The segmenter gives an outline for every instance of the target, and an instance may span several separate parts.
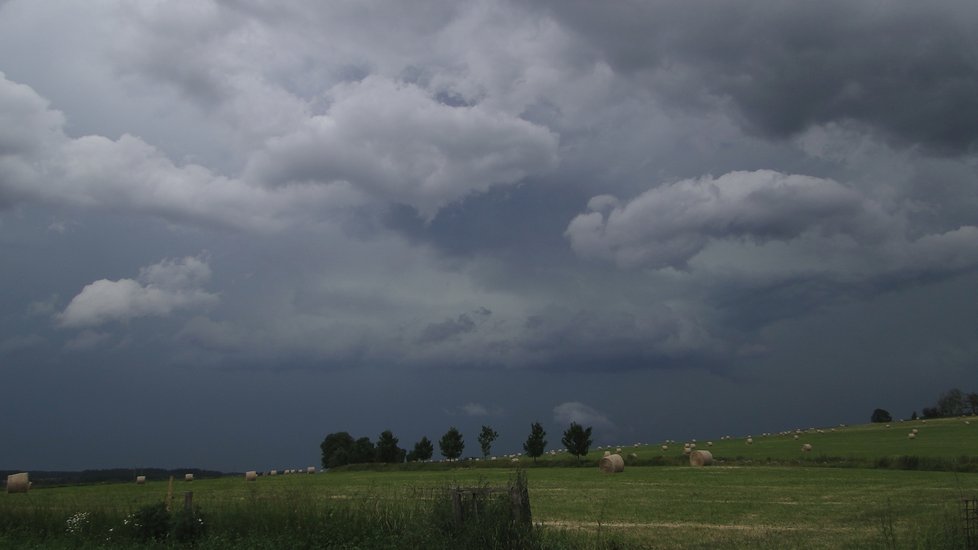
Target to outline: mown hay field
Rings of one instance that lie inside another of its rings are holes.
[[[912,542],[934,537],[957,519],[959,498],[978,495],[978,474],[842,468],[762,467],[632,467],[619,474],[602,474],[595,468],[538,468],[527,472],[534,523],[549,529],[570,531],[600,547],[601,540],[613,540],[634,547],[669,548],[725,547],[818,548],[866,548],[891,540]],[[194,490],[194,501],[217,526],[225,515],[262,514],[262,508],[305,507],[351,507],[381,511],[409,504],[414,499],[442,498],[440,489],[452,485],[505,485],[513,473],[504,469],[464,469],[432,472],[344,472],[263,478],[251,483],[237,477],[177,484],[175,502],[179,505],[184,490]],[[120,516],[145,504],[164,499],[166,482],[149,482],[145,485],[115,484],[39,489],[27,495],[0,495],[0,514],[18,507],[49,511],[66,518],[85,510]]]
[[[542,467],[526,469],[533,520],[541,532],[559,534],[541,548],[943,548],[960,542],[960,499],[978,497],[978,473],[861,467],[853,468],[796,465],[802,442],[811,442],[816,450],[810,456],[856,456],[871,465],[883,457],[917,456],[957,463],[978,455],[972,425],[956,419],[918,424],[919,438],[906,442],[907,425],[845,427],[797,440],[789,436],[756,436],[750,448],[740,439],[717,441],[710,448],[718,462],[702,469],[686,466],[626,466],[622,473],[605,474],[595,467],[601,452],[592,453],[583,467]],[[464,465],[415,470],[342,471],[269,477],[246,482],[243,476],[174,482],[174,506],[180,506],[184,491],[193,490],[193,501],[204,512],[213,534],[251,532],[284,545],[342,510],[353,510],[363,516],[383,519],[387,529],[380,540],[357,542],[359,548],[383,547],[384,542],[427,517],[419,510],[446,496],[448,486],[505,486],[514,475],[516,464],[507,461],[507,467],[481,468]],[[34,518],[52,532],[62,532],[65,520],[80,512],[93,512],[107,527],[143,505],[161,501],[167,493],[167,482],[149,480],[145,485],[117,484],[37,488],[26,494],[0,494],[0,544],[24,539],[4,539],[4,518]],[[198,541],[201,548],[244,547],[251,534],[239,539],[215,536]],[[623,454],[663,454],[657,446],[623,449]],[[70,547],[72,542],[54,538],[37,547]],[[569,460],[569,456],[541,457],[540,462]],[[681,441],[669,449],[681,457]],[[294,547],[314,547],[314,538]],[[756,461],[746,465],[738,456]]]

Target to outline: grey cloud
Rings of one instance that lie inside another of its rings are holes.
[[[4,137],[4,154],[0,158],[0,200],[5,195],[16,201],[32,201],[143,212],[180,222],[189,220],[199,224],[222,224],[259,230],[275,230],[303,219],[313,219],[320,214],[316,208],[326,212],[361,202],[357,193],[344,184],[325,186],[292,185],[270,190],[216,174],[198,164],[177,165],[156,148],[133,136],[124,135],[115,141],[101,136],[68,137],[63,130],[64,119],[60,113],[49,109],[46,102],[30,88],[0,77],[0,117],[20,120],[19,130]]]
[[[532,174],[551,170],[557,163],[557,136],[546,129],[505,113],[480,107],[451,107],[440,103],[419,87],[378,77],[369,77],[359,83],[338,86],[333,92],[333,102],[325,115],[309,119],[293,133],[270,139],[266,152],[252,160],[246,173],[251,180],[275,184],[318,182],[347,182],[385,200],[411,205],[429,220],[439,208],[475,192],[486,191],[492,184],[512,184]]]
[[[601,197],[591,200],[593,211],[574,218],[566,232],[574,250],[584,257],[608,260],[628,269],[637,267],[691,269],[732,278],[751,278],[768,282],[802,278],[828,278],[841,283],[914,277],[936,273],[950,274],[978,266],[978,242],[970,239],[978,228],[969,225],[918,236],[906,234],[907,221],[901,212],[887,212],[881,205],[857,191],[830,180],[767,171],[730,173],[716,178],[702,178],[654,188],[622,205]]]
[[[793,6],[788,10],[764,0],[742,2],[664,0],[606,6],[585,1],[544,3],[555,17],[579,31],[621,71],[635,74],[672,101],[687,104],[698,99],[697,108],[730,100],[748,127],[776,138],[795,133],[813,124],[849,120],[865,123],[904,143],[918,143],[938,151],[953,153],[972,150],[978,145],[978,62],[975,52],[978,29],[978,8],[970,1],[951,1],[937,5],[908,2],[886,3],[838,0]]]
[[[455,319],[447,319],[441,322],[428,324],[423,331],[418,340],[419,343],[426,344],[442,342],[456,336],[472,332],[491,315],[491,311],[485,308],[481,308],[469,314],[467,313],[461,314]]]
[[[706,177],[654,188],[620,206],[615,197],[603,196],[595,197],[588,203],[592,212],[578,216],[568,225],[567,234],[575,251],[585,257],[609,259],[624,267],[646,266],[655,268],[672,267],[682,268],[714,239],[749,239],[761,243],[772,240],[790,240],[812,231],[828,235],[843,233],[863,238],[882,234],[886,221],[872,204],[856,192],[830,180],[768,171],[728,173],[717,178]]]
[[[207,307],[218,303],[219,297],[200,288],[210,277],[210,269],[206,262],[194,257],[187,257],[180,260],[166,260],[142,269],[138,280],[122,279],[115,281],[104,279],[86,285],[78,295],[73,298],[63,312],[57,315],[58,322],[64,327],[77,327],[96,326],[113,321],[127,321],[134,318],[149,316],[166,316],[176,310]]]

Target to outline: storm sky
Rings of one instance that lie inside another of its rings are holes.
[[[169,2],[0,0],[0,452],[0,468],[65,469],[149,466],[244,470],[318,465],[320,440],[331,431],[372,438],[389,428],[408,450],[423,434],[436,441],[451,425],[463,431],[467,455],[478,455],[477,428],[488,423],[500,432],[496,453],[517,452],[535,420],[543,423],[553,449],[572,420],[594,426],[595,445],[734,435],[866,421],[875,407],[905,418],[951,387],[978,390],[978,3],[960,1],[830,0],[821,2],[648,0],[623,2],[467,0],[371,1],[178,0]]]

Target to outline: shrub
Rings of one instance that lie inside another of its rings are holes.
[[[123,522],[135,539],[142,541],[155,540],[159,541],[164,539],[168,536],[171,526],[171,517],[164,504],[162,502],[141,507],[127,517]]]

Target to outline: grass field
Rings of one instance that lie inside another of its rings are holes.
[[[862,426],[802,434],[798,441],[789,436],[756,436],[750,447],[741,440],[716,440],[710,450],[721,460],[741,457],[736,464],[696,468],[685,466],[629,466],[619,475],[600,474],[595,467],[530,468],[526,471],[534,523],[542,528],[544,547],[565,548],[943,548],[960,543],[960,499],[978,495],[978,473],[965,472],[765,465],[770,461],[814,460],[818,456],[848,456],[875,464],[880,458],[910,456],[968,463],[959,456],[978,456],[977,426],[955,419],[883,426]],[[429,535],[412,531],[418,523],[430,522],[432,504],[446,500],[444,489],[450,486],[506,485],[513,476],[513,468],[445,467],[413,471],[341,471],[322,474],[264,477],[249,483],[238,477],[174,483],[177,503],[185,490],[191,490],[209,525],[211,536],[200,541],[203,548],[246,547],[249,539],[258,547],[315,547],[314,526],[329,523],[332,529],[367,518],[358,528],[378,532],[378,539],[347,541],[335,547],[385,547],[387,539],[420,540]],[[0,495],[0,545],[31,539],[41,547],[80,547],[64,533],[67,519],[81,511],[93,514],[87,544],[97,548],[133,509],[164,499],[167,483],[156,481],[143,486],[116,484],[39,489],[24,495]],[[31,538],[11,526],[19,520],[49,535]],[[623,449],[623,453],[663,456],[657,446]],[[809,442],[817,449],[807,458],[799,456],[802,442]],[[671,445],[669,456],[682,454],[682,444]],[[540,459],[563,462],[574,458],[560,455]],[[913,426],[920,430],[913,442],[905,436]],[[601,451],[589,455],[591,465]]]
[[[912,456],[953,460],[963,456],[978,457],[978,417],[925,420],[817,428],[800,427],[798,433],[793,429],[785,435],[756,433],[742,434],[731,439],[721,439],[722,434],[710,434],[696,441],[697,449],[710,450],[715,457],[722,459],[780,460],[784,461],[799,460],[815,461],[822,457],[830,457],[874,462],[879,459]],[[669,444],[667,452],[661,449],[662,442],[640,446],[627,442],[621,445],[622,454],[637,453],[642,460],[657,457],[681,457],[684,441]],[[603,454],[603,450],[594,449],[587,457],[595,461]],[[813,450],[809,453],[803,453],[800,446],[805,443],[812,444]],[[914,429],[918,430],[916,439],[909,439],[907,435]],[[574,457],[561,455],[558,460],[570,460]],[[753,443],[748,445],[745,438],[752,436]]]

